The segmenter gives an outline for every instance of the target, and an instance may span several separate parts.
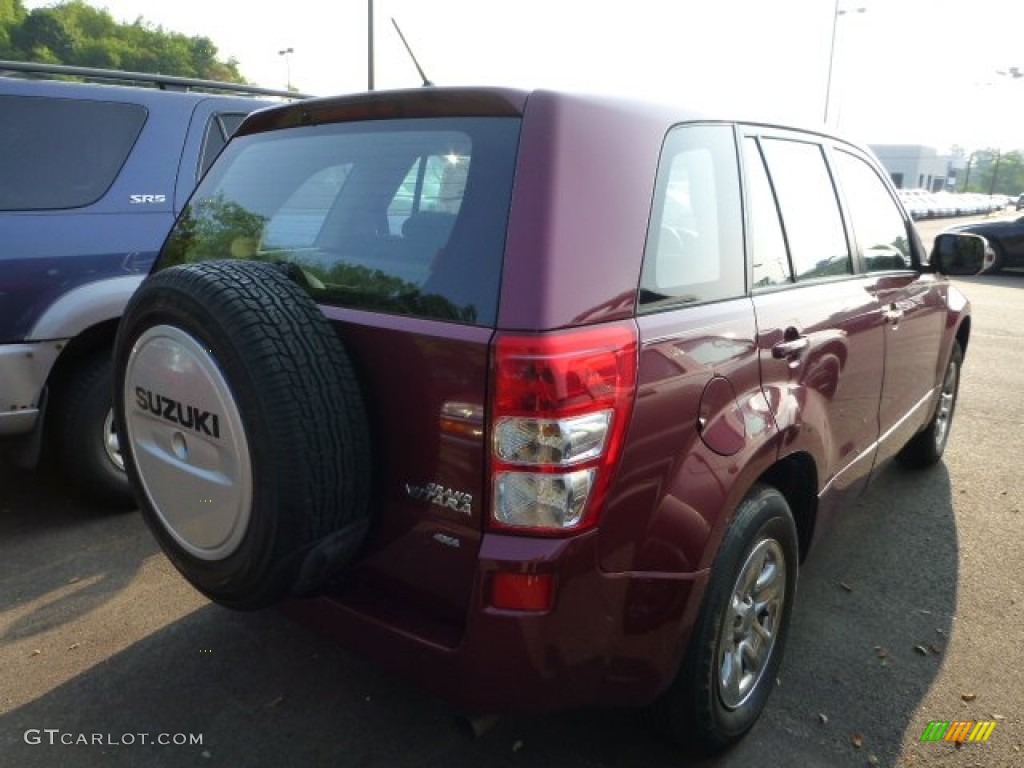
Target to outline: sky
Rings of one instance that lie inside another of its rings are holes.
[[[1024,79],[998,74],[1024,65],[1024,3],[1017,0],[838,0],[814,0],[373,0],[375,24],[375,84],[378,89],[419,86],[419,78],[390,21],[396,19],[429,78],[438,85],[502,85],[565,88],[674,99],[698,106],[736,106],[745,114],[817,127],[823,124],[827,89],[831,92],[830,128],[861,143],[923,143],[944,152],[954,143],[970,150],[989,147],[1024,148]],[[274,4],[247,0],[88,0],[122,22],[140,18],[165,30],[210,37],[222,58],[234,57],[249,82],[282,89],[288,81],[304,92],[321,96],[367,89],[367,0],[289,0]],[[28,9],[55,4],[53,0],[24,0]]]

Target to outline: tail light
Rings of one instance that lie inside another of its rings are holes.
[[[635,393],[637,366],[637,336],[634,324],[627,323],[542,335],[499,334],[495,342],[491,434],[491,528],[540,535],[558,535],[582,530],[595,525],[621,451]]]

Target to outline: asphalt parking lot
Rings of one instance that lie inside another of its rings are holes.
[[[1024,604],[1024,494],[1019,479],[1024,418],[1024,273],[957,280],[974,304],[974,324],[952,436],[944,464],[920,474],[889,466],[812,555],[801,573],[798,600],[785,663],[765,716],[737,748],[715,760],[689,761],[653,736],[641,714],[627,711],[581,711],[545,717],[501,719],[475,741],[460,728],[453,709],[366,664],[273,611],[239,615],[210,604],[176,575],[136,513],[118,514],[74,503],[51,475],[25,474],[0,464],[0,766],[482,766],[556,766],[568,768],[694,766],[1024,766],[1024,655],[1020,617]],[[921,734],[932,720],[985,720],[997,723],[986,743],[922,743]],[[919,226],[926,240],[951,221]]]

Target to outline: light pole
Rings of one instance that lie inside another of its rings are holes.
[[[824,122],[828,125],[831,109],[831,92],[834,66],[837,31],[839,17],[851,13],[863,14],[867,11],[866,7],[860,7],[849,9],[839,9],[840,0],[836,0],[833,19],[829,59],[828,73],[826,87],[824,114]]]
[[[290,56],[294,53],[294,49],[291,46],[278,52],[280,56],[284,56],[286,64],[286,89],[290,91],[292,90],[292,86],[290,76]]]

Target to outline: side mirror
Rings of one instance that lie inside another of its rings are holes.
[[[943,233],[936,237],[930,259],[931,266],[938,272],[946,275],[961,276],[976,275],[992,266],[995,261],[995,254],[987,240],[980,235],[965,233]]]

